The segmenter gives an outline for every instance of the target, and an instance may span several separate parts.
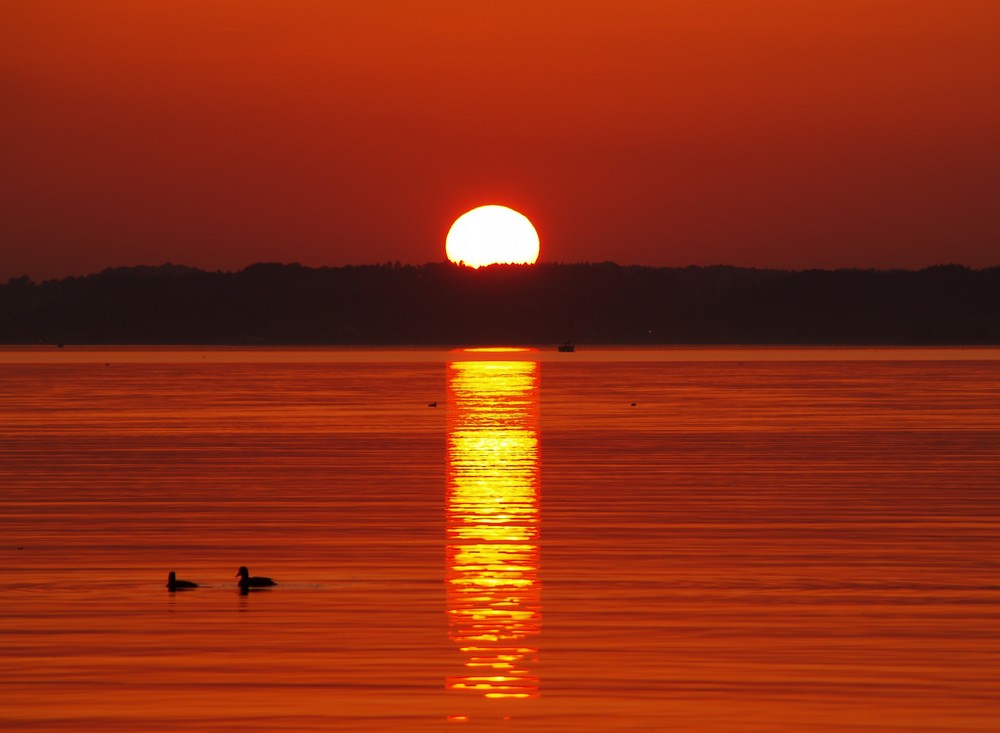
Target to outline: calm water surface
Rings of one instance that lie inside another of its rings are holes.
[[[774,732],[778,731],[1000,731],[1000,351],[700,350],[542,352],[6,349],[0,360],[0,728],[36,731],[432,731],[437,730]],[[240,565],[279,581],[277,588],[240,595],[233,576]],[[201,584],[197,590],[168,593],[167,571]]]

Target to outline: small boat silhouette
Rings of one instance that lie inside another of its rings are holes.
[[[173,592],[179,590],[184,590],[193,589],[199,587],[197,583],[185,580],[177,580],[175,571],[169,571],[168,578],[166,585],[168,591]]]
[[[575,351],[575,346],[572,340],[568,340],[562,344],[558,346],[558,351],[566,353],[573,352]]]
[[[241,591],[245,592],[252,588],[263,588],[278,585],[271,578],[262,576],[250,576],[246,566],[241,566],[237,572],[235,577],[239,577],[238,585]]]

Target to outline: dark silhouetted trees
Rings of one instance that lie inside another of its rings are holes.
[[[110,269],[95,275],[36,283],[17,277],[0,286],[0,343],[133,344],[308,344],[379,345],[556,344],[572,335],[580,344],[1000,344],[1000,267],[976,270],[950,264],[917,271],[836,270],[785,271],[716,267],[658,268],[603,263],[496,266],[473,270],[446,263],[323,268],[261,263],[237,272],[208,272],[174,265]]]

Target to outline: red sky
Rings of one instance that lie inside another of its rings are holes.
[[[442,261],[446,229],[468,207],[503,203],[528,215],[541,233],[543,261],[605,261],[650,265],[727,264],[764,267],[920,267],[950,261],[977,267],[1000,265],[1000,3],[995,0],[645,0],[545,2],[270,0],[0,0],[0,280],[26,273],[36,279],[94,272],[109,266],[172,262],[213,269],[238,269],[259,260],[325,265]]]

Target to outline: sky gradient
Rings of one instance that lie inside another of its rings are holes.
[[[980,267],[1000,264],[1000,4],[993,0],[676,0],[475,3],[454,1],[181,0],[159,3],[118,0],[0,0],[0,281],[25,273],[36,279],[84,274],[111,266],[171,262],[212,269],[238,269],[259,260],[325,265],[442,261],[447,228],[466,209],[493,202],[513,207],[532,219],[541,237],[540,261],[595,261],[672,266],[721,264],[790,268],[916,268],[950,262]]]

